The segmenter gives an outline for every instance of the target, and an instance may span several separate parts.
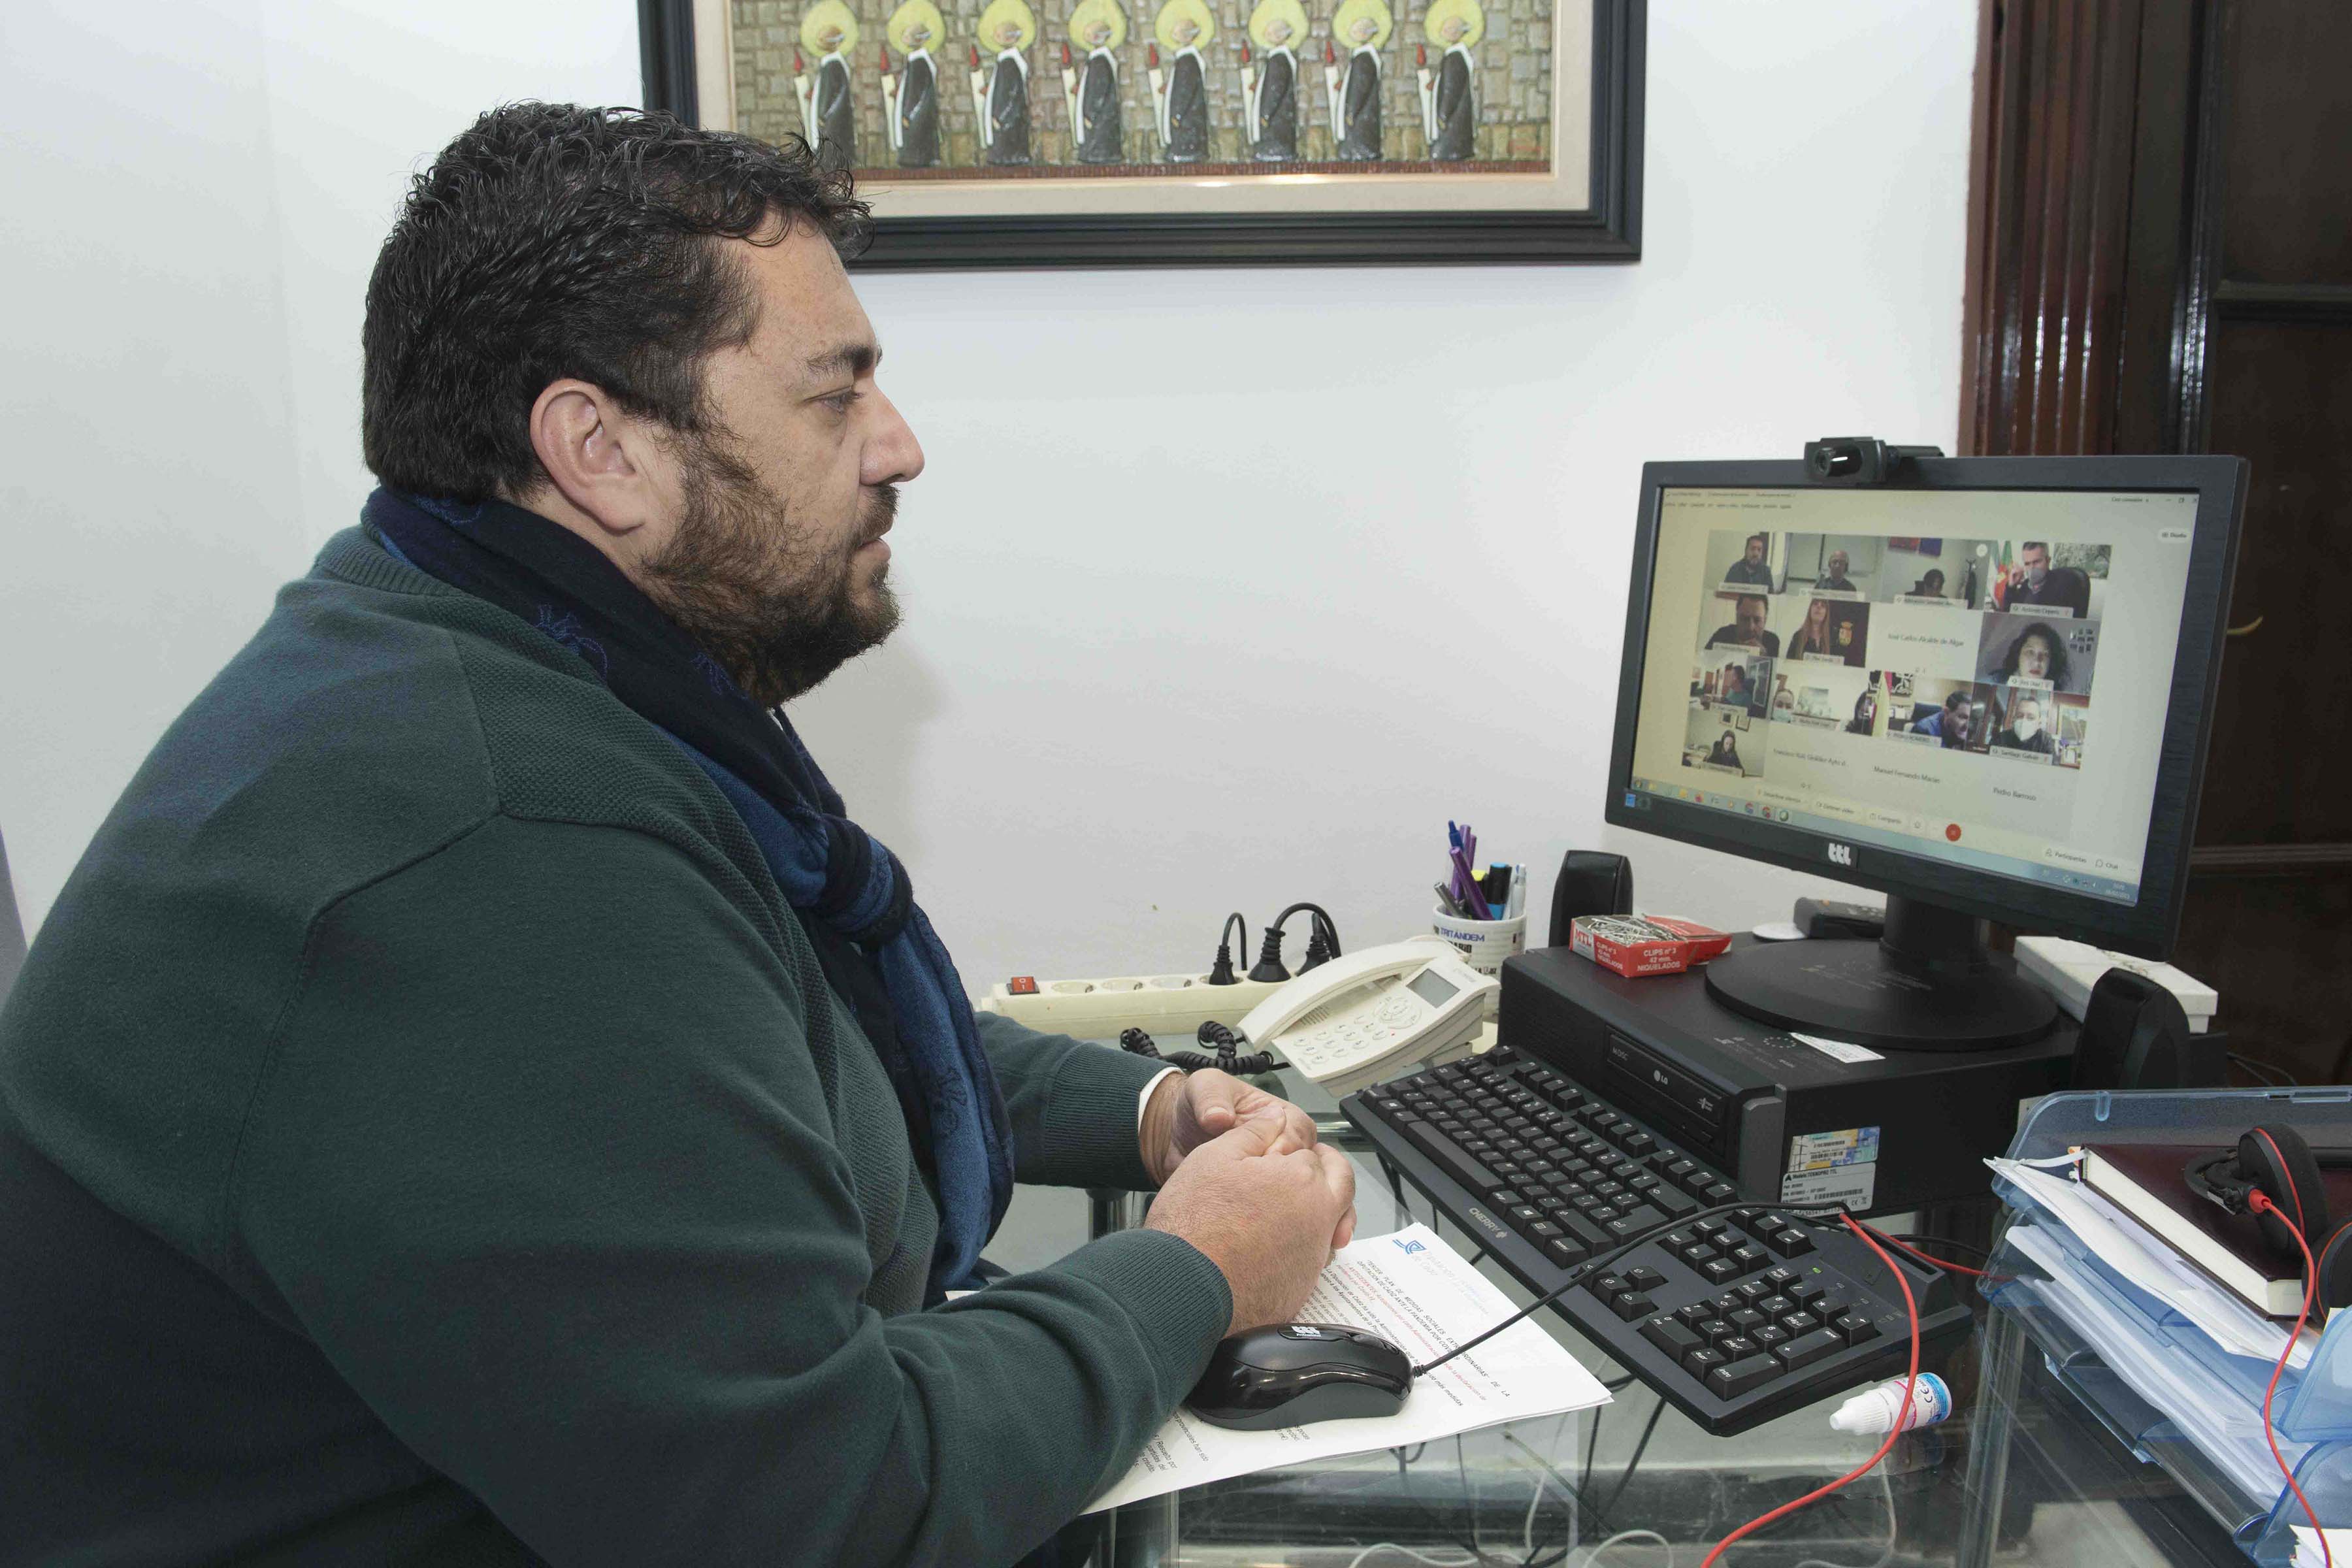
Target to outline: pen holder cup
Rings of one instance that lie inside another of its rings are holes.
[[[1484,974],[1497,974],[1505,960],[1526,951],[1527,916],[1522,915],[1497,920],[1481,921],[1450,915],[1442,908],[1433,908],[1433,932],[1454,945],[1471,967]],[[1496,998],[1489,997],[1486,1012],[1491,1017],[1496,1010]]]

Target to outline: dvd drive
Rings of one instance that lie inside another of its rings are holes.
[[[1724,1147],[1723,1132],[1724,1109],[1729,1096],[1613,1029],[1604,1031],[1602,1063],[1615,1080],[1612,1088],[1631,1110],[1642,1110],[1668,1125],[1696,1147],[1712,1155],[1720,1155]]]

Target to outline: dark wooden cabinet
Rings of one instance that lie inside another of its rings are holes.
[[[2352,665],[2352,7],[2331,0],[1986,0],[1979,35],[1962,392],[1962,451],[1981,454],[2210,451],[2246,457],[2252,472],[2235,595],[2177,963],[2218,986],[2233,1047],[2309,1082],[2343,1079],[2352,1049],[2352,719],[2326,698],[2336,670]]]

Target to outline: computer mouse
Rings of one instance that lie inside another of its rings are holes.
[[[1265,1326],[1226,1338],[1215,1349],[1205,1371],[1183,1404],[1205,1422],[1234,1429],[1266,1430],[1337,1419],[1392,1415],[1401,1410],[1412,1386],[1411,1359],[1395,1344],[1362,1330],[1343,1325],[1291,1323]]]

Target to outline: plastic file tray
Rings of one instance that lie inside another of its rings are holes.
[[[1997,1252],[1991,1271],[2012,1278],[1987,1290],[1996,1308],[2013,1316],[2035,1342],[2055,1377],[2141,1458],[2164,1468],[2259,1563],[2284,1564],[2293,1556],[2292,1525],[2305,1520],[2261,1444],[2260,1405],[2272,1364],[2227,1353],[2191,1321],[2124,1279],[2015,1184],[2000,1180],[1995,1189],[2013,1211],[2013,1224]],[[2294,1126],[2315,1148],[2352,1149],[2352,1089],[2059,1094],[2045,1099],[2030,1112],[2009,1152],[2017,1160],[2043,1159],[2095,1142],[2179,1143],[2184,1151],[2223,1146],[2257,1122]],[[2283,1376],[2273,1409],[2282,1443],[2307,1445],[2299,1458],[2287,1449],[2299,1483],[2326,1525],[2352,1524],[2352,1309],[2333,1315],[2306,1368]],[[2024,1254],[2011,1237],[2027,1224],[2058,1245],[2069,1266],[2063,1280]],[[2160,1357],[2171,1386],[2159,1387],[2129,1371]],[[2249,1464],[2242,1443],[2250,1431],[2262,1464]]]

